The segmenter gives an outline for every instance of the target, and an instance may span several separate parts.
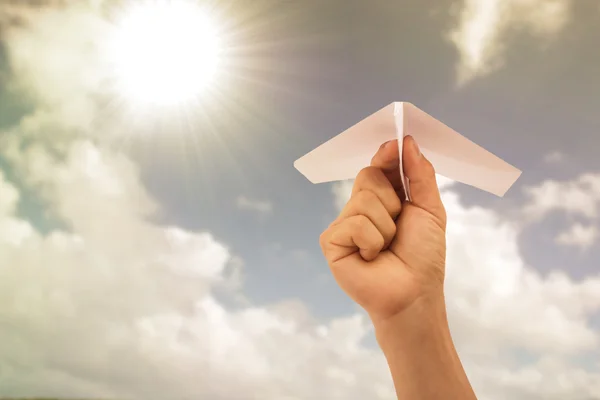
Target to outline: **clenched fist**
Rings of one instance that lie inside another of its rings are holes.
[[[403,171],[409,179],[411,202],[403,202],[404,192],[399,171],[399,157],[398,144],[396,140],[385,143],[374,156],[370,166],[362,170],[356,178],[350,200],[337,218],[320,237],[320,244],[334,276],[341,288],[355,301],[365,309],[374,322],[387,320],[401,313],[420,299],[443,295],[446,244],[445,240],[446,214],[441,200],[434,169],[430,162],[421,154],[415,140],[410,136],[406,136],[403,143]]]

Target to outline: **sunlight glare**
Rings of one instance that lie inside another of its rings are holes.
[[[217,32],[209,15],[190,1],[182,0],[163,1],[157,1],[138,3],[126,11],[117,25],[112,45],[112,57],[119,88],[122,95],[138,104],[175,105],[187,102],[200,95],[214,79],[217,71],[220,47]]]

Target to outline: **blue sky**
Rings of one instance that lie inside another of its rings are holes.
[[[0,396],[54,395],[87,397],[320,399],[393,398],[391,381],[363,314],[336,286],[319,251],[318,236],[334,217],[348,192],[349,183],[312,185],[291,166],[295,159],[392,101],[412,102],[524,172],[503,199],[451,182],[442,188],[449,216],[447,295],[452,331],[468,372],[481,399],[600,399],[600,290],[598,233],[600,174],[597,157],[600,98],[599,59],[594,49],[600,23],[600,7],[592,1],[556,0],[490,0],[389,2],[385,1],[213,2],[232,45],[233,60],[214,100],[178,111],[142,113],[117,103],[105,85],[101,43],[111,28],[107,16],[122,3],[115,0],[8,2],[0,7],[0,300],[0,378]]]

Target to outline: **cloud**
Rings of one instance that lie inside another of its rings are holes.
[[[341,210],[347,202],[349,200],[352,189],[353,184],[353,180],[349,180],[347,181],[337,182],[332,185],[332,193],[334,197],[334,204],[337,210]]]
[[[574,281],[561,271],[554,271],[545,278],[524,262],[519,251],[518,238],[522,226],[505,220],[494,211],[478,207],[464,207],[457,194],[445,189],[442,194],[448,215],[446,296],[452,333],[465,367],[480,398],[499,399],[528,399],[597,398],[600,394],[597,380],[600,376],[592,370],[571,360],[581,354],[600,354],[599,334],[589,326],[590,317],[600,310],[600,276],[590,277],[582,281]],[[348,199],[350,186],[336,185],[333,189],[336,204],[343,205]]]
[[[272,213],[273,207],[271,202],[264,200],[252,199],[248,197],[242,195],[237,198],[236,203],[237,207],[241,210],[252,211],[263,215]]]
[[[549,153],[544,156],[544,162],[545,162],[549,164],[554,164],[562,162],[565,158],[564,154],[558,151],[554,151],[554,152]]]
[[[7,26],[3,40],[9,56],[9,66],[18,76],[18,81],[22,90],[36,101],[39,108],[51,106],[57,118],[65,115],[55,113],[72,111],[71,118],[76,117],[78,113],[82,113],[77,122],[85,121],[89,123],[94,97],[101,93],[105,87],[111,71],[104,56],[106,42],[104,38],[108,36],[111,26],[108,20],[99,17],[98,12],[85,1],[74,7],[18,7],[2,9],[1,14],[12,15],[12,21],[18,17],[20,23]],[[66,119],[60,119],[66,126],[72,122]],[[54,42],[58,46],[46,46],[50,42]],[[72,49],[77,49],[78,53],[73,53]],[[46,40],[39,40],[46,35]]]
[[[225,307],[215,296],[215,290],[228,283],[232,254],[208,233],[191,232],[175,226],[158,226],[146,218],[159,208],[141,185],[135,166],[125,157],[82,140],[69,143],[66,157],[53,158],[41,145],[19,152],[20,145],[11,147],[7,159],[24,184],[33,189],[68,227],[43,236],[28,222],[15,215],[20,193],[4,176],[0,181],[3,201],[0,206],[0,320],[4,322],[0,335],[0,370],[4,371],[0,396],[50,396],[124,398],[210,398],[229,399],[248,398],[248,393],[258,399],[303,399],[324,398],[339,399],[384,398],[394,395],[384,358],[377,352],[360,344],[370,328],[363,315],[342,317],[320,326],[300,302],[287,301],[264,308],[248,306],[235,310]]]
[[[223,305],[237,302],[242,262],[208,232],[193,232],[174,225],[159,225],[153,222],[162,209],[141,183],[139,170],[127,156],[101,141],[110,131],[97,132],[90,122],[100,114],[95,96],[102,91],[93,57],[85,66],[83,58],[94,30],[104,22],[84,6],[61,14],[51,9],[26,16],[32,27],[20,26],[9,32],[7,47],[14,78],[38,106],[17,125],[0,134],[0,156],[10,167],[12,181],[0,173],[0,343],[0,396],[27,397],[186,399],[333,399],[392,398],[394,390],[383,355],[361,343],[371,329],[363,315],[342,316],[323,324],[318,324],[301,302],[288,300],[262,307],[241,304],[234,308]],[[38,197],[46,213],[61,223],[46,234],[37,230],[35,223],[18,213],[22,192],[21,187]],[[63,70],[70,78],[56,81]]]
[[[458,50],[460,59],[457,68],[457,78],[459,84],[463,84],[477,77],[481,77],[494,71],[503,66],[508,44],[508,36],[515,28],[534,37],[543,42],[549,42],[564,28],[570,16],[570,0],[464,0],[457,23],[450,33],[449,38]]]
[[[528,199],[524,209],[524,214],[528,216],[532,219],[540,219],[553,212],[563,212],[570,215],[582,217],[592,220],[597,219],[599,215],[600,195],[600,174],[589,173],[585,173],[573,180],[567,181],[546,180],[535,186],[529,186],[524,189],[526,195]]]
[[[597,226],[593,225],[584,225],[579,223],[575,223],[567,230],[559,234],[556,238],[556,243],[567,246],[572,246],[577,247],[581,250],[585,250],[588,249],[597,241],[599,234]]]

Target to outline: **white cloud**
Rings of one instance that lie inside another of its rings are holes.
[[[439,188],[442,193],[444,190],[449,188],[456,183],[456,182],[452,180],[441,175],[437,174],[436,176],[436,180]]]
[[[332,192],[334,196],[334,204],[337,210],[341,210],[350,198],[351,193],[354,181],[352,179],[347,181],[337,182],[332,185]]]
[[[580,223],[575,223],[567,230],[559,234],[556,238],[556,243],[567,246],[572,246],[577,247],[581,250],[585,250],[589,248],[597,241],[599,234],[597,226],[593,225],[584,225]]]
[[[16,213],[20,192],[0,174],[0,343],[1,396],[27,396],[97,398],[191,399],[203,398],[224,399],[340,399],[391,398],[393,389],[383,355],[360,344],[370,327],[362,315],[342,317],[319,326],[300,302],[287,301],[264,308],[247,306],[234,310],[224,306],[215,293],[221,287],[229,288],[219,296],[239,296],[231,291],[239,287],[241,261],[207,232],[191,232],[176,226],[161,226],[150,221],[161,209],[141,184],[138,168],[124,155],[86,137],[86,133],[102,139],[111,131],[95,132],[90,121],[99,115],[93,95],[101,92],[94,65],[80,65],[95,28],[104,24],[83,6],[62,14],[49,10],[27,16],[33,28],[9,31],[8,50],[16,81],[20,82],[40,105],[17,126],[1,134],[0,152],[21,184],[39,196],[46,210],[67,226],[43,235]]]
[[[271,213],[273,209],[273,205],[270,201],[255,199],[250,198],[242,195],[237,198],[236,203],[237,207],[242,210],[252,211],[263,215]]]
[[[446,193],[443,198],[449,215],[448,234],[448,273],[447,290],[456,325],[468,330],[467,343],[479,342],[479,352],[485,347],[494,354],[500,345],[511,347],[516,346],[545,355],[561,356],[598,349],[598,334],[588,327],[586,318],[600,308],[600,277],[593,277],[581,282],[573,282],[564,272],[556,271],[545,278],[524,263],[519,252],[518,241],[519,227],[504,221],[492,211],[479,208],[464,208],[454,193]]]
[[[28,222],[12,217],[16,211],[18,202],[20,197],[18,192],[13,186],[8,184],[4,179],[4,174],[0,169],[0,242],[6,242],[14,245],[18,245],[33,233],[33,228]]]
[[[586,173],[571,181],[564,181],[546,180],[538,185],[525,188],[525,192],[528,198],[528,201],[524,209],[524,214],[533,219],[538,219],[543,217],[552,212],[556,212],[560,211],[571,215],[584,217],[593,220],[597,219],[599,215],[600,195],[600,174]]]
[[[554,152],[549,153],[544,156],[544,162],[545,162],[549,164],[554,164],[562,162],[565,158],[564,154],[558,151],[554,151]]]
[[[321,398],[342,399],[379,398],[378,393],[393,393],[385,362],[381,354],[360,344],[370,328],[362,316],[336,319],[323,326],[318,325],[300,302],[286,302],[266,308],[247,307],[234,311],[223,306],[214,296],[213,290],[228,281],[229,251],[209,234],[189,232],[177,227],[157,226],[147,221],[148,210],[157,209],[140,183],[133,165],[124,158],[85,142],[73,142],[65,159],[53,159],[40,148],[9,157],[15,172],[42,196],[49,206],[70,228],[42,236],[14,214],[19,191],[4,179],[0,180],[3,197],[0,220],[0,317],[7,322],[0,333],[0,341],[9,345],[0,347],[0,370],[5,371],[0,395],[15,396],[35,395],[81,397],[186,398],[246,399],[248,392],[261,399],[306,399]],[[14,241],[14,232],[19,232],[20,240]]]
[[[9,57],[9,66],[20,78],[13,83],[18,85],[26,94],[35,100],[38,105],[37,113],[53,119],[62,125],[62,131],[53,133],[64,135],[74,129],[89,133],[93,128],[92,124],[95,120],[96,102],[99,96],[106,93],[110,77],[110,70],[104,57],[103,38],[107,36],[110,26],[107,20],[98,17],[98,13],[89,3],[84,1],[75,6],[65,7],[37,7],[33,8],[16,6],[0,10],[0,14],[13,16],[10,20],[18,20],[19,23],[9,28],[5,26],[3,38]]]
[[[572,356],[588,353],[598,354],[600,350],[599,333],[588,326],[589,318],[600,309],[600,276],[590,277],[580,282],[573,281],[563,271],[555,271],[544,278],[524,262],[519,251],[518,238],[522,226],[504,220],[493,211],[478,207],[465,208],[455,193],[444,189],[442,195],[448,213],[446,294],[453,337],[480,399],[531,399],[596,398],[600,393],[597,374],[570,360]],[[350,186],[334,185],[333,190],[336,204],[343,205],[348,199]],[[531,354],[532,361],[518,361],[518,354]]]
[[[483,76],[503,66],[508,42],[507,37],[515,28],[534,36],[540,40],[540,45],[551,41],[564,27],[570,16],[570,0],[464,0],[456,26],[450,33],[450,39],[458,49],[460,60],[457,67],[458,83],[463,84],[476,77]]]

